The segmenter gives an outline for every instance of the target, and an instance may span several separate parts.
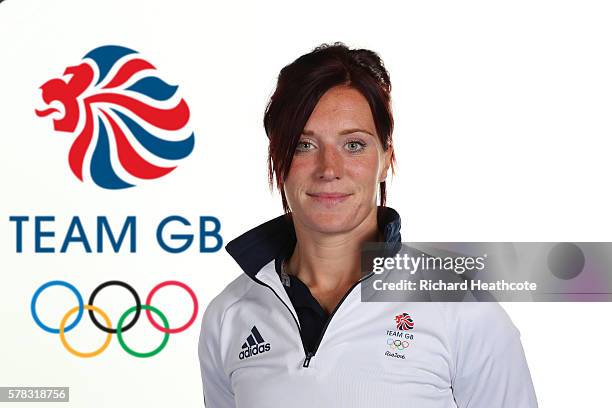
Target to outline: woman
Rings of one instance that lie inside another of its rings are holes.
[[[401,242],[399,213],[385,206],[387,173],[394,163],[389,76],[377,54],[368,50],[352,50],[340,43],[318,47],[281,70],[276,89],[266,109],[264,124],[269,140],[269,177],[281,193],[285,214],[258,226],[233,240],[225,247],[244,272],[209,304],[203,319],[199,350],[206,406],[210,408],[243,407],[383,407],[387,406],[501,408],[537,407],[536,399],[517,330],[497,303],[360,302],[359,287],[361,280],[360,253],[362,244],[369,241]]]

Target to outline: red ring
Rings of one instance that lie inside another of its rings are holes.
[[[186,290],[191,297],[194,305],[194,310],[192,315],[188,322],[182,326],[174,329],[167,329],[158,324],[153,318],[149,309],[145,310],[147,317],[153,326],[157,329],[165,333],[178,333],[183,331],[187,329],[195,320],[197,316],[198,312],[198,302],[195,294],[191,288],[185,284],[181,282],[177,281],[166,281],[160,283],[153,288],[148,295],[145,304],[151,307],[151,300],[156,291],[166,286],[174,285],[182,288]]]

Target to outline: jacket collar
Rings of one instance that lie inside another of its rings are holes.
[[[254,278],[263,267],[294,248],[296,241],[295,231],[290,212],[274,218],[248,231],[229,242],[225,247],[226,251],[231,255],[247,275]],[[378,227],[384,237],[384,241],[388,243],[401,243],[401,220],[399,214],[393,208],[378,206]]]

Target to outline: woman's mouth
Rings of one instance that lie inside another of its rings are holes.
[[[348,199],[352,194],[337,192],[324,192],[326,193],[320,192],[322,193],[305,193],[312,199],[321,204],[328,206],[333,206],[342,202]]]

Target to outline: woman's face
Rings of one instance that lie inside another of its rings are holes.
[[[385,152],[377,136],[373,118],[368,102],[360,92],[346,86],[336,86],[327,91],[320,99],[305,126],[295,152],[289,172],[284,184],[284,191],[295,220],[311,230],[329,233],[349,231],[361,224],[377,206],[377,194],[380,182],[384,180],[390,163],[391,147]]]

